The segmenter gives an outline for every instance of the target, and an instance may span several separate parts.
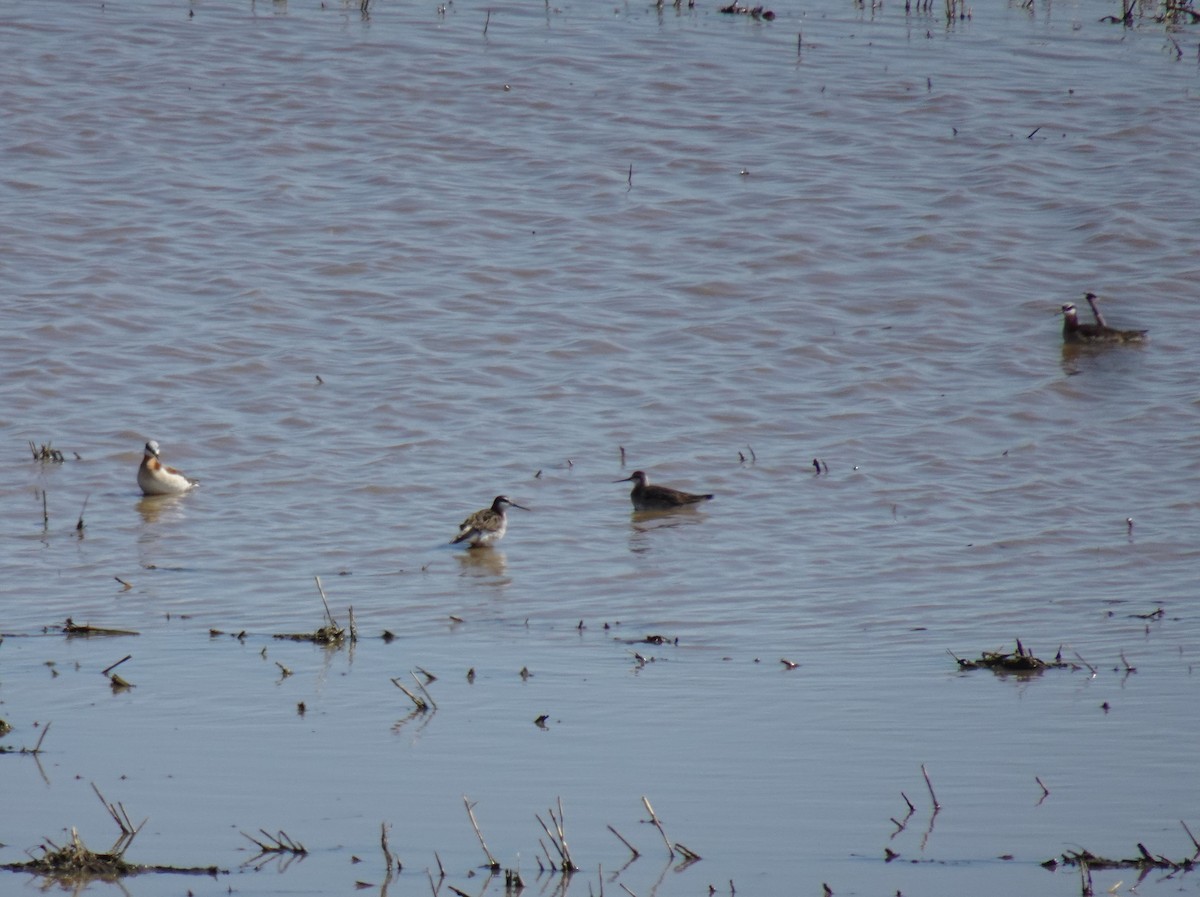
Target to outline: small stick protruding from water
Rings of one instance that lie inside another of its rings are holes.
[[[634,860],[640,856],[640,852],[629,842],[610,824],[607,826],[608,830],[612,832],[631,853]]]
[[[935,811],[941,809],[941,806],[936,797],[931,781],[924,764],[921,765],[921,770],[929,791],[933,805]]]
[[[675,851],[668,837],[665,832],[663,825],[655,813],[647,797],[643,796],[641,799],[650,817],[649,821],[657,828],[664,841],[670,856],[674,857]]]
[[[482,835],[473,810],[474,806],[464,794],[463,799],[470,821],[488,861],[488,867],[494,871],[500,869],[500,864],[492,855],[487,847]]]
[[[112,670],[123,663],[129,660],[133,656],[130,654],[127,655],[107,668],[102,671],[102,675],[109,675]]]
[[[676,842],[674,848],[679,854],[683,856],[684,860],[689,863],[702,859],[700,855],[685,846],[682,843]]]
[[[391,873],[393,866],[393,859],[389,848],[387,832],[388,826],[386,822],[381,822],[381,848],[385,857],[385,866],[387,873]]]
[[[84,522],[84,516],[90,495],[90,493],[85,499],[77,522],[76,529],[77,533],[82,534],[85,525]]]
[[[405,694],[413,703],[418,712],[424,712],[429,709],[426,701],[411,691],[402,684],[398,677],[393,677],[391,680],[393,684]]]
[[[1185,822],[1181,820],[1181,825],[1189,837],[1196,848],[1196,852],[1193,856],[1200,855],[1200,844]],[[40,744],[40,738],[39,740],[39,746]]]
[[[620,456],[620,465],[623,469],[626,464],[626,451],[624,446],[619,446]]]
[[[41,747],[43,742],[50,727],[51,723],[47,722],[43,728],[40,736],[33,749],[22,747],[18,753],[38,756],[41,752]]]
[[[633,166],[631,162],[628,170],[627,189],[632,189],[632,182]],[[624,458],[624,451],[622,448],[622,458]],[[621,462],[624,463],[624,460]]]
[[[490,8],[486,10],[485,24],[483,30],[483,34],[486,35],[490,21],[491,10]]]
[[[1077,659],[1086,667],[1087,667],[1093,677],[1097,676],[1097,671],[1095,667],[1082,658],[1076,650],[1074,654]]]
[[[1048,796],[1049,796],[1050,792],[1046,785],[1044,783],[1039,777],[1035,775],[1035,780],[1043,792],[1043,799]]]
[[[339,628],[333,618],[328,606],[327,598],[322,585],[319,575],[315,575],[314,577],[325,611],[327,621],[333,629]]]
[[[48,528],[48,518],[47,495],[46,491],[43,488],[42,492],[43,506],[43,520],[44,528]]]

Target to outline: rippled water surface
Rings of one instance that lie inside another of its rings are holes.
[[[15,864],[76,827],[89,846],[105,850],[119,834],[91,786],[145,825],[126,854],[132,862],[221,868],[217,877],[140,876],[121,883],[128,895],[431,893],[500,894],[462,802],[469,799],[490,852],[539,894],[821,894],[1080,893],[1079,872],[1040,866],[1065,851],[1188,858],[1200,825],[1195,666],[1200,659],[1200,442],[1196,344],[1200,26],[1154,22],[1150,7],[1128,28],[1100,21],[1120,4],[977,4],[947,23],[944,8],[779,0],[772,20],[629,3],[76,3],[2,1],[0,176],[0,717],[13,725],[0,760],[0,862]],[[1112,324],[1151,329],[1146,345],[1064,351],[1055,310],[1095,290]],[[502,492],[522,504],[498,548],[467,552],[447,544],[460,520]],[[678,515],[631,515],[626,478],[633,471],[717,498]],[[183,498],[142,499],[134,473],[147,438],[203,486]],[[955,658],[1014,648],[1015,641],[1072,666],[1026,679],[959,670]],[[341,624],[353,614],[359,641],[333,649],[274,638],[323,624],[317,575]],[[575,877],[552,876],[547,823],[561,800]],[[1140,894],[1197,893],[1198,877],[1153,870]],[[261,829],[305,844],[305,857],[254,857]],[[1130,890],[1139,870],[1092,871],[1095,889]],[[139,634],[65,639],[65,619]],[[422,681],[436,706],[420,713],[392,681]],[[2,871],[0,893],[38,893],[38,878]],[[61,449],[62,463],[32,461],[28,443]],[[387,880],[379,827],[403,868]],[[115,691],[101,672],[130,654],[115,671],[134,687]],[[670,857],[663,838],[703,858]]]

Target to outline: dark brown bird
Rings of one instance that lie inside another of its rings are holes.
[[[694,494],[659,485],[651,485],[645,472],[639,470],[633,472],[630,476],[613,482],[635,482],[630,495],[635,510],[664,510],[678,508],[713,499],[713,494]]]
[[[1096,319],[1096,323],[1092,324],[1079,323],[1077,307],[1071,303],[1064,304],[1061,308],[1064,320],[1062,333],[1064,343],[1123,343],[1144,341],[1147,330],[1121,330],[1107,325],[1097,307],[1097,297],[1092,293],[1088,293],[1086,297]]]

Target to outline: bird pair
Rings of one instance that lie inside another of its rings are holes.
[[[507,528],[507,507],[514,507],[529,510],[503,495],[498,495],[491,506],[476,512],[464,520],[451,544],[466,542],[472,547],[492,544],[502,538]],[[675,509],[712,499],[713,494],[694,494],[659,485],[650,485],[646,473],[639,470],[627,477],[613,482],[635,482],[630,496],[634,507],[637,511]]]
[[[1097,296],[1090,292],[1084,297],[1091,308],[1095,320],[1094,324],[1079,323],[1077,307],[1071,303],[1064,304],[1060,309],[1064,318],[1063,329],[1063,339],[1065,343],[1108,343],[1141,342],[1145,337],[1147,330],[1121,330],[1107,325],[1097,305]]]

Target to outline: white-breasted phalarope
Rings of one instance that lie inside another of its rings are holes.
[[[145,495],[164,495],[184,493],[199,485],[198,481],[188,477],[178,470],[164,465],[160,462],[160,448],[157,440],[150,440],[145,445],[144,456],[138,471],[137,478],[138,484]]]
[[[498,541],[504,536],[507,527],[506,507],[515,507],[525,510],[531,510],[512,501],[504,495],[498,495],[489,508],[482,509],[472,514],[461,523],[458,533],[451,544],[467,541],[470,547],[486,546]]]
[[[630,493],[631,500],[635,510],[664,510],[682,507],[713,499],[713,494],[694,494],[659,485],[651,485],[645,472],[637,470],[628,477],[613,482],[624,482],[633,481],[635,484]]]

